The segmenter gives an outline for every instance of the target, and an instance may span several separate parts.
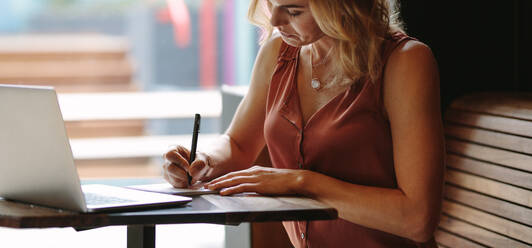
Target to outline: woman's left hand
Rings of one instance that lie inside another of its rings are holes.
[[[239,171],[229,173],[213,180],[205,185],[206,188],[213,190],[220,190],[220,195],[230,195],[245,192],[254,192],[266,195],[282,195],[297,194],[301,193],[301,185],[303,181],[304,170],[286,169],[281,169],[258,166],[253,166],[251,168]]]

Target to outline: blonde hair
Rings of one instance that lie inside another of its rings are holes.
[[[309,0],[309,6],[317,24],[324,34],[332,38],[336,41],[334,60],[339,62],[341,66],[335,80],[339,78],[348,78],[348,83],[353,83],[367,77],[373,82],[381,78],[383,62],[382,55],[385,41],[390,38],[391,34],[398,31],[404,32],[402,23],[399,17],[399,10],[397,0]],[[271,15],[264,0],[252,0],[249,8],[248,19],[263,30],[263,34],[261,38],[261,44],[271,37],[274,28],[269,21]]]

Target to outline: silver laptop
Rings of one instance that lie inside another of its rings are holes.
[[[50,87],[0,85],[0,197],[13,200],[81,212],[90,212],[166,206],[173,206],[187,203],[193,199],[187,197],[147,192],[105,185],[85,185],[81,186],[80,181],[74,162],[72,153],[57,99],[56,91]]]

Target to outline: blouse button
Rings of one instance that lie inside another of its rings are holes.
[[[305,234],[303,233],[301,233],[301,239],[305,240],[303,239],[305,239]]]

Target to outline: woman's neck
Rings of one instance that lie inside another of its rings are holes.
[[[335,45],[335,41],[331,38],[327,36],[323,36],[323,37],[313,43],[312,44],[313,49],[310,51],[313,52],[313,59],[317,61],[319,61],[330,53],[330,51]]]

